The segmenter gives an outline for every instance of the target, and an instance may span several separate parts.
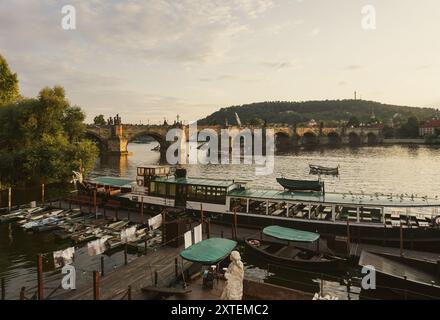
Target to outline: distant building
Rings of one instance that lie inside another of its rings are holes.
[[[317,122],[313,119],[312,119],[308,122],[307,126],[310,127],[315,127],[317,126]]]
[[[435,132],[440,132],[440,119],[433,119],[427,121],[419,127],[419,134],[421,137],[434,135],[437,133]]]

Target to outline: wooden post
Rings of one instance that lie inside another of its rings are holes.
[[[41,196],[42,204],[44,207],[45,203],[45,186],[43,183],[41,187],[42,188],[41,191]]]
[[[178,274],[178,259],[176,256],[175,261],[175,276],[177,280]]]
[[[237,212],[235,207],[234,209],[234,229],[233,227],[234,231],[234,239],[237,240]]]
[[[200,221],[202,232],[201,231],[202,235],[202,239],[203,237],[204,221],[203,205],[204,204],[200,204]]]
[[[146,234],[144,241],[144,247],[145,255],[147,255],[147,245],[148,241],[147,236]]]
[[[22,300],[25,300],[25,292],[26,288],[25,287],[21,287],[20,294],[20,298],[18,299]]]
[[[141,198],[141,199],[140,216],[141,214],[141,224],[144,224],[144,206],[143,195]]]
[[[37,256],[37,272],[38,292],[38,300],[44,300],[44,292],[43,273],[43,264],[42,255],[40,254],[38,255]]]
[[[124,250],[124,264],[127,265],[128,263],[128,254],[127,256],[128,250],[128,245],[129,244],[125,243]]]
[[[5,280],[3,277],[1,280],[1,300],[5,300],[6,293]]]
[[[221,238],[224,238],[224,232],[222,228],[221,233]]]
[[[12,189],[10,186],[8,189],[8,211],[10,212],[12,208]]]
[[[162,214],[162,244],[165,244],[166,242],[165,232],[166,230],[165,231],[166,217],[166,212],[165,210]]]
[[[97,220],[97,213],[98,215],[97,208],[97,193],[95,189],[93,192],[93,201],[94,209],[95,217]]]
[[[403,241],[403,229],[402,222],[400,222],[400,255],[402,258],[404,254]]]
[[[132,300],[132,289],[130,284],[128,287],[127,299],[129,300]]]
[[[100,281],[99,272],[97,271],[93,271],[93,296],[94,300],[100,300]]]
[[[157,288],[158,282],[158,274],[157,269],[154,274],[154,284]]]
[[[351,241],[350,238],[350,229],[349,218],[347,215],[347,255],[350,256],[350,246],[351,248],[350,241]]]
[[[118,207],[116,207],[115,212],[115,216],[116,220],[119,220],[118,209]]]
[[[210,218],[208,218],[207,221],[207,236],[208,240],[210,238],[211,230]]]
[[[104,277],[105,275],[105,269],[104,256],[101,256],[101,277]]]

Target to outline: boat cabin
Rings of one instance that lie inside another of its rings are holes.
[[[131,200],[139,199],[138,195],[142,195],[145,201],[155,204],[163,204],[168,206],[183,207],[190,209],[199,209],[202,204],[204,209],[224,212],[226,207],[227,197],[228,192],[238,188],[242,188],[243,183],[236,182],[232,180],[201,178],[192,178],[186,176],[186,169],[182,168],[176,168],[172,171],[170,167],[160,166],[154,166],[150,167],[144,167],[138,168],[137,183],[132,192],[134,195]]]

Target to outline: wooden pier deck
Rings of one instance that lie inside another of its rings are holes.
[[[142,292],[142,288],[148,286],[155,285],[155,274],[157,271],[157,286],[168,286],[176,277],[175,260],[183,248],[162,247],[154,251],[147,252],[147,255],[139,257],[126,265],[118,268],[100,279],[99,287],[100,295],[99,299],[104,300],[117,300],[128,299],[128,287],[131,286],[131,299],[136,300],[149,299],[148,294]],[[94,295],[93,284],[90,282],[90,287],[65,293],[56,297],[56,299],[67,300],[94,300]],[[182,274],[182,269],[186,270],[192,263],[187,262],[183,262],[181,258],[178,258],[178,274]]]

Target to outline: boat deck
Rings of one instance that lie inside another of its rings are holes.
[[[350,247],[350,256],[356,258],[360,258],[363,251],[367,251],[373,253],[381,253],[393,255],[398,256],[400,255],[400,248],[386,247],[375,245],[360,243],[352,243]],[[418,260],[432,262],[437,263],[437,261],[440,261],[440,254],[436,253],[420,251],[413,250],[409,250],[405,249],[403,252],[405,257]]]

